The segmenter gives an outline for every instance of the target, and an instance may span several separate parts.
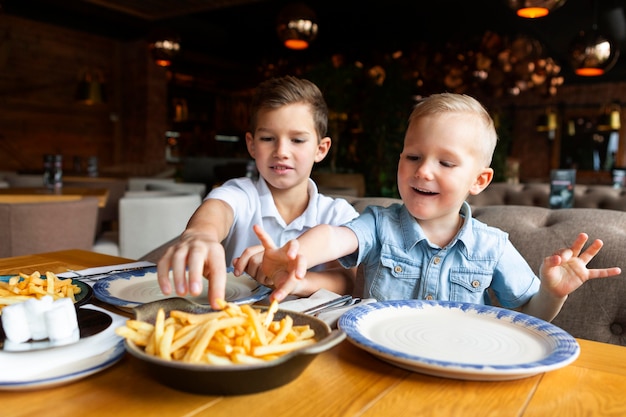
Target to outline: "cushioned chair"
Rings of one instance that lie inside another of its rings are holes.
[[[184,193],[194,193],[198,194],[203,199],[207,193],[206,185],[203,183],[167,182],[148,182],[145,188],[149,191],[170,191]]]
[[[8,180],[8,177],[12,175],[16,175],[14,171],[0,171],[0,188],[6,188],[10,187],[10,184]]]
[[[167,192],[128,192],[119,202],[119,231],[116,236],[110,235],[99,238],[94,245],[93,250],[102,253],[115,254],[114,244],[120,249],[118,255],[126,258],[137,259],[168,241],[178,236],[185,228],[191,216],[201,203],[201,198],[197,193],[186,194]]]
[[[109,177],[66,177],[63,182],[64,186],[70,187],[101,188],[105,188],[109,190],[106,205],[100,209],[99,217],[98,232],[115,229],[118,221],[118,202],[124,195],[128,187],[128,179]]]
[[[43,174],[39,175],[32,174],[28,174],[8,173],[4,181],[8,182],[10,187],[44,187],[44,181]]]
[[[98,198],[90,197],[72,201],[64,201],[25,203],[0,203],[0,257],[7,257],[71,249],[91,250],[95,238],[98,215]]]
[[[148,189],[148,185],[151,184],[174,183],[176,179],[172,178],[166,178],[144,177],[128,177],[128,191],[145,191]]]
[[[366,189],[365,180],[363,175],[359,174],[320,172],[313,172],[311,177],[317,185],[320,192],[329,195],[338,195],[360,197],[364,197]]]

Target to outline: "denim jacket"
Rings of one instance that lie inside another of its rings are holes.
[[[441,248],[429,242],[418,222],[411,215],[403,204],[395,204],[387,208],[370,206],[357,218],[346,224],[357,236],[359,243],[358,251],[339,260],[344,267],[353,267],[362,264],[365,278],[363,297],[375,297],[378,301],[405,299],[448,300],[492,305],[487,289],[492,289],[501,305],[510,308],[516,308],[526,303],[539,289],[539,279],[521,255],[510,242],[507,233],[487,225],[471,217],[471,209],[465,202],[460,212],[464,220],[462,227],[453,240],[445,247]]]

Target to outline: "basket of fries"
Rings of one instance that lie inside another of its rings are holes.
[[[323,321],[315,317],[296,312],[277,309],[277,305],[265,306],[237,305],[223,302],[223,310],[213,310],[208,306],[198,304],[183,298],[176,297],[144,304],[134,308],[135,318],[128,321],[117,333],[124,338],[127,351],[144,363],[146,371],[157,381],[172,388],[191,393],[215,395],[239,395],[266,391],[286,384],[297,378],[318,354],[335,346],[346,337],[341,330],[333,330]]]

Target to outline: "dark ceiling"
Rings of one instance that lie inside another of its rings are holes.
[[[626,80],[626,26],[624,15],[626,0],[569,0],[549,16],[540,19],[526,20],[516,17],[503,0],[447,0],[425,1],[387,0],[376,2],[345,0],[311,0],[306,3],[316,12],[320,29],[318,37],[308,50],[295,52],[286,50],[279,42],[275,29],[276,18],[281,8],[290,2],[283,0],[0,0],[5,13],[16,15],[124,40],[145,38],[155,29],[167,28],[177,31],[182,39],[181,46],[188,55],[207,56],[237,65],[257,66],[261,61],[276,61],[283,58],[310,61],[339,52],[357,59],[402,48],[424,41],[446,48],[445,41],[471,40],[488,31],[506,35],[526,34],[542,42],[547,53],[561,65],[567,82],[572,83]],[[591,79],[582,79],[571,74],[567,60],[570,43],[581,29],[591,29],[595,19],[600,29],[615,37],[623,52],[616,66],[604,76]]]

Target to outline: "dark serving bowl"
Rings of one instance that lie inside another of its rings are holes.
[[[284,385],[298,377],[318,354],[333,347],[345,339],[345,334],[340,330],[333,330],[323,321],[315,317],[293,311],[277,310],[274,320],[279,320],[288,314],[292,317],[295,325],[310,325],[315,332],[317,343],[286,354],[274,360],[259,364],[223,365],[190,364],[179,361],[168,361],[146,353],[139,347],[127,339],[125,345],[128,352],[143,362],[148,373],[157,381],[172,388],[191,393],[215,395],[240,395],[265,391]],[[171,298],[144,304],[133,309],[136,319],[154,323],[158,308],[164,308],[167,317],[169,310],[179,310],[194,313],[203,313],[212,311],[209,306],[200,305],[183,298]],[[263,310],[268,306],[254,306]]]

